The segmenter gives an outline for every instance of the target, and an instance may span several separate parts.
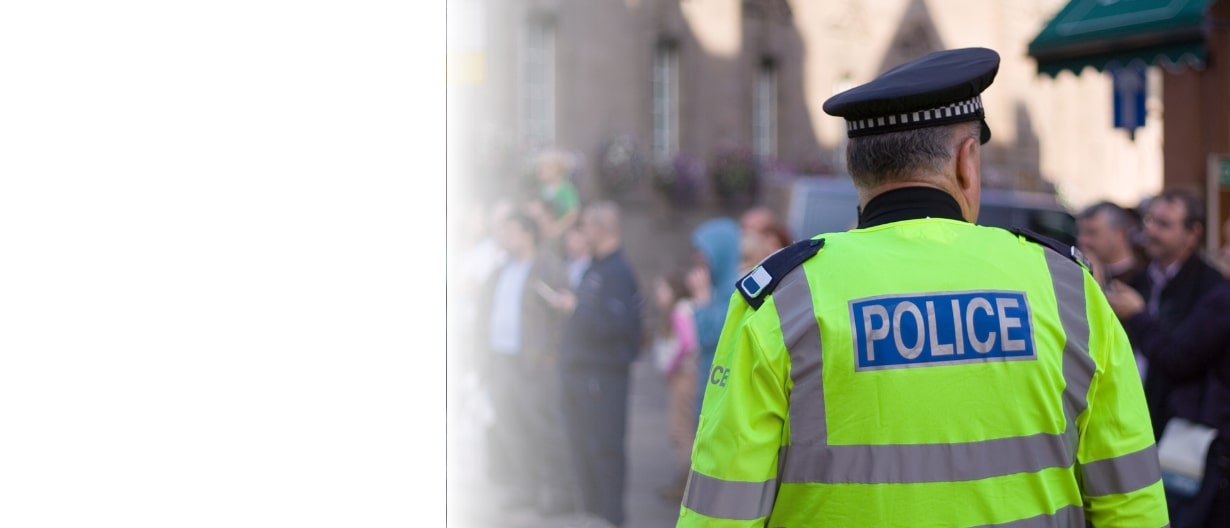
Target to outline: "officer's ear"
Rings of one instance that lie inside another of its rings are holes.
[[[977,137],[966,137],[959,144],[956,155],[956,173],[957,181],[962,191],[967,193],[980,187],[980,144]]]
[[[979,214],[981,197],[980,154],[981,145],[978,136],[967,136],[960,141],[956,154],[956,164],[955,168],[957,183],[964,201],[962,205],[962,212],[965,220],[972,223],[976,222]]]

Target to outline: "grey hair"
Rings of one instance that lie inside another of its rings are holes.
[[[1078,215],[1078,219],[1089,219],[1101,214],[1105,214],[1109,225],[1113,229],[1127,232],[1135,228],[1135,223],[1130,214],[1124,208],[1110,201],[1100,201],[1088,207]]]
[[[586,216],[590,222],[604,232],[618,234],[620,221],[620,208],[615,202],[608,200],[602,200],[591,204],[587,207]]]
[[[945,166],[953,157],[955,145],[967,138],[979,139],[982,125],[978,120],[943,126],[939,126],[850,138],[846,150],[847,166],[855,185],[865,189],[896,181],[911,181],[943,174]]]

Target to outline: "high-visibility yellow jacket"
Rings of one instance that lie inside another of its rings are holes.
[[[709,378],[692,455],[692,471],[676,526],[800,528],[804,527],[1069,526],[1161,527],[1169,523],[1158,461],[1138,370],[1127,338],[1095,280],[1078,260],[1014,232],[942,218],[921,218],[820,236],[777,253],[744,278],[732,301]]]

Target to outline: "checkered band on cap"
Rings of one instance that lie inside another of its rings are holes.
[[[966,117],[982,119],[983,115],[983,109],[980,96],[935,108],[909,112],[893,115],[852,120],[847,120],[848,136],[852,137],[887,132],[925,127],[932,123],[936,125],[951,123],[959,121]]]

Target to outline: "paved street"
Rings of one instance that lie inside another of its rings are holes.
[[[671,454],[666,422],[665,407],[666,391],[663,376],[655,370],[647,358],[633,363],[630,393],[628,435],[627,439],[629,463],[626,495],[626,521],[621,528],[673,528],[678,512],[678,504],[669,502],[659,496],[659,490],[670,483],[676,474],[676,465]],[[545,518],[529,512],[500,510],[493,499],[495,495],[478,472],[471,466],[455,471],[456,462],[475,451],[470,444],[455,445],[450,441],[449,500],[448,526],[462,528],[610,528],[610,524],[592,516],[573,514]],[[464,436],[466,431],[456,431],[450,427],[450,439],[459,432]]]

